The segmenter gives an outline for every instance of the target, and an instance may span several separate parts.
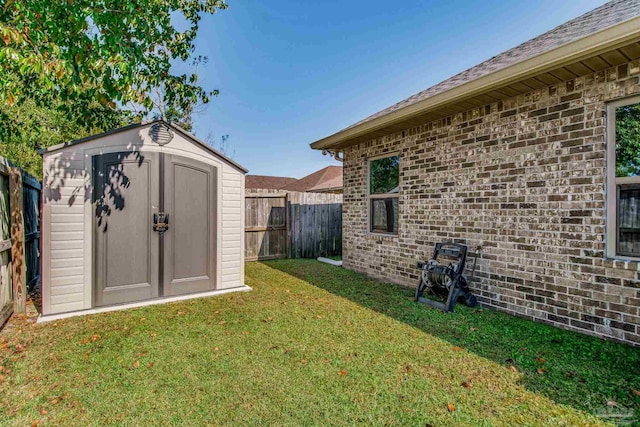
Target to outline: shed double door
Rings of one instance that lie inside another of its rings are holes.
[[[95,278],[94,305],[99,306],[126,303],[162,297],[215,290],[216,194],[216,171],[215,166],[180,156],[154,152],[123,152],[100,155],[93,158],[94,188],[94,270]],[[154,222],[154,214],[168,213],[168,228],[163,233]]]

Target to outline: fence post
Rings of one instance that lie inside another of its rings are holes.
[[[285,211],[286,233],[287,254],[287,258],[291,258],[291,250],[292,246],[291,237],[291,223],[290,225],[291,218],[290,207],[291,205],[290,200],[289,193],[285,193]]]
[[[22,173],[20,169],[15,167],[9,167],[10,219],[11,241],[12,277],[14,305],[14,313],[19,314],[26,312],[26,280],[25,257],[24,226]]]

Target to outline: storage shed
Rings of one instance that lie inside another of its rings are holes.
[[[160,121],[132,125],[43,150],[43,170],[42,258],[43,262],[42,307],[44,319],[62,313],[110,310],[114,307],[147,304],[188,295],[206,295],[250,289],[244,285],[243,232],[244,181],[247,170],[176,125]]]

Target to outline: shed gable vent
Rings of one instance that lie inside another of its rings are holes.
[[[161,146],[168,144],[172,140],[174,135],[171,129],[167,124],[159,122],[154,124],[150,127],[149,134],[152,140],[156,143]]]

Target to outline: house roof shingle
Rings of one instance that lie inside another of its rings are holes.
[[[304,192],[310,191],[314,192],[336,190],[342,188],[342,166],[328,166],[300,179],[285,177],[254,175],[247,175],[245,182],[245,189],[261,189],[282,190]]]
[[[245,179],[245,189],[262,189],[283,190],[289,185],[296,182],[298,180],[296,178],[286,177],[268,176],[260,175],[247,175]]]
[[[326,167],[306,176],[287,186],[286,189],[290,191],[298,191],[302,192],[311,191],[323,191],[342,188],[342,182],[343,170],[342,166],[328,166]]]

